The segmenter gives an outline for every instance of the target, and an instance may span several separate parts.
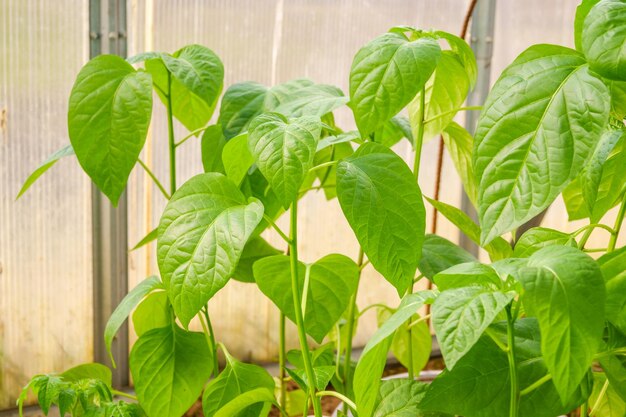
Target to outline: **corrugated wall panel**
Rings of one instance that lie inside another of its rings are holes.
[[[51,153],[68,143],[66,120],[67,99],[76,73],[88,58],[88,10],[86,1],[2,0],[0,4],[0,155],[0,409],[13,407],[21,388],[33,374],[60,370],[92,359],[92,330],[90,184],[72,158],[60,162],[16,203],[15,197],[28,174]]]

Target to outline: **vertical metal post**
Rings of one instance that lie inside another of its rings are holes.
[[[468,95],[467,106],[476,106],[483,105],[489,92],[490,84],[491,60],[492,62],[495,18],[496,0],[479,0],[473,13],[470,34],[471,38],[470,43],[476,57],[478,70],[478,76],[475,89]],[[462,191],[462,198],[461,207],[463,211],[469,215],[472,219],[477,220],[477,213],[465,193]],[[470,133],[474,133],[479,115],[479,111],[468,111],[465,126]],[[478,246],[462,233],[460,235],[460,246],[474,254],[478,254]]]
[[[94,317],[94,361],[111,365],[104,341],[104,329],[112,312],[127,293],[128,287],[127,199],[125,192],[121,197],[117,208],[112,207],[111,203],[96,187],[92,185],[92,229],[93,251],[93,295]],[[90,0],[90,54],[92,58],[102,53],[107,53],[126,56],[126,0]],[[113,373],[113,386],[124,387],[129,385],[128,354],[128,329],[126,325],[119,332],[117,338],[113,341],[112,350],[117,366]]]

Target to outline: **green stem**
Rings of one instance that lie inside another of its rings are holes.
[[[419,176],[419,172],[421,157],[424,134],[424,124],[425,108],[425,88],[422,88],[420,95],[420,106],[418,115],[418,119],[417,134],[415,140],[415,153],[414,164],[413,169],[416,180],[417,180]]]
[[[364,262],[364,253],[362,248],[360,246],[357,263],[359,267],[359,275],[355,292],[351,297],[349,307],[347,321],[347,331],[346,350],[344,364],[343,378],[347,392],[349,392],[352,381],[351,378],[352,349],[354,328],[359,316],[357,314],[357,298],[358,290],[361,274],[361,267]],[[344,411],[347,415],[347,404],[344,400]],[[338,345],[338,349],[342,348]]]
[[[581,250],[583,250],[594,229],[595,228],[588,228],[585,232],[580,241],[578,244],[578,248]]]
[[[198,134],[206,130],[212,126],[204,126],[206,127],[198,128],[191,132],[186,136],[175,144],[175,147],[181,146],[184,143],[189,139]]]
[[[291,279],[292,295],[299,341],[302,353],[305,370],[309,387],[309,396],[313,405],[315,417],[322,417],[321,403],[319,397],[316,396],[315,379],[309,348],[306,335],[304,320],[301,308],[302,304],[298,274],[299,265],[298,264],[298,258],[297,217],[297,199],[291,204],[290,215],[290,241],[289,245],[290,251]]]
[[[605,396],[609,386],[609,380],[607,379],[603,385],[596,400],[589,413],[589,415],[593,417],[600,406],[603,398]]]
[[[274,229],[284,241],[288,244],[290,243],[290,239],[289,238],[276,224],[270,217],[263,213],[263,217],[266,222],[274,228]]]
[[[112,389],[111,393],[115,396],[123,397],[134,400],[134,401],[138,401],[138,398],[134,395],[113,389]]]
[[[552,375],[551,374],[547,374],[533,383],[526,388],[520,391],[520,396],[524,396],[539,388],[541,386],[552,379]]]
[[[485,335],[486,333],[502,351],[506,353],[509,351],[509,347],[500,341],[497,335],[489,328],[488,327],[485,331]]]
[[[374,308],[380,308],[385,309],[391,312],[392,314],[395,310],[394,309],[386,305],[379,303],[375,303],[369,305],[363,309],[357,314],[357,318],[359,318],[365,314],[365,313]]]
[[[280,390],[280,405],[284,410],[286,407],[286,398],[287,394],[286,387],[286,374],[285,370],[286,366],[286,336],[285,329],[286,321],[285,316],[281,311],[279,322],[279,368]]]
[[[481,110],[482,110],[483,106],[466,106],[468,107],[463,107],[453,110],[442,113],[430,119],[425,120],[424,123],[429,123],[433,121],[446,116],[450,114],[455,113],[455,114],[460,111]]]
[[[577,236],[584,231],[589,230],[587,229],[601,228],[607,231],[611,234],[615,233],[614,229],[606,225],[598,223],[593,223],[582,227],[572,233],[571,232],[571,236],[575,237]]]
[[[322,163],[309,169],[309,172],[312,171],[335,165],[340,161],[332,160],[334,161],[330,161]]]
[[[137,159],[140,165],[150,177],[161,192],[168,201],[171,197],[167,192],[162,184],[157,178],[153,172],[150,169],[141,159]]]
[[[168,136],[169,148],[170,176],[170,193],[172,196],[175,192],[177,187],[176,184],[176,145],[174,133],[173,116],[172,106],[171,87],[172,82],[171,79],[171,74],[168,70],[167,82],[168,86],[167,103]]]
[[[326,396],[331,396],[339,399],[343,401],[344,405],[348,406],[354,410],[355,412],[357,411],[356,406],[356,404],[347,397],[335,391],[321,391],[317,393],[318,398],[319,397]]]
[[[589,412],[588,414],[589,408],[588,401],[585,401],[581,406],[579,415],[581,416],[579,417],[589,417]]]
[[[625,191],[622,201],[613,229],[614,231],[610,239],[608,247],[608,253],[614,250],[616,245],[617,239],[619,235],[626,211],[626,193]]]
[[[515,359],[515,350],[514,327],[514,319],[511,313],[511,305],[506,307],[507,319],[507,334],[508,346],[507,353],[509,365],[511,387],[510,394],[510,406],[509,417],[518,417],[519,411],[519,396],[520,398],[519,382],[517,376],[517,367]]]
[[[208,304],[204,309],[204,316],[208,329],[211,346],[213,350],[214,368],[214,377],[217,377],[219,374],[219,367],[217,351],[218,351],[214,332],[210,318],[208,310]]]

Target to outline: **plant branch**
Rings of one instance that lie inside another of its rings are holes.
[[[292,295],[299,340],[307,379],[309,382],[308,393],[314,408],[315,417],[322,417],[321,403],[315,393],[316,389],[314,383],[315,379],[306,333],[304,320],[301,308],[302,304],[298,274],[299,265],[298,264],[298,258],[297,217],[297,199],[291,204],[290,215],[290,242],[289,246],[290,250],[291,282]]]
[[[199,128],[191,132],[186,136],[182,139],[176,143],[175,142],[175,147],[177,147],[181,145],[191,138],[197,134],[202,132],[206,130],[212,126],[204,126],[206,127]]]
[[[350,389],[349,384],[352,382],[350,373],[352,358],[352,349],[354,328],[360,316],[358,312],[357,303],[358,288],[360,283],[361,273],[364,262],[364,252],[360,246],[357,262],[359,268],[359,272],[356,289],[350,299],[350,303],[348,308],[346,346],[346,350],[344,362],[343,379],[346,386],[346,392]],[[340,343],[337,350],[341,349],[341,345]],[[348,412],[347,411],[344,406],[344,412]],[[345,400],[343,404],[347,404]]]
[[[456,113],[460,111],[478,110],[482,110],[483,106],[465,106],[453,110],[444,112],[437,115],[429,119],[427,119],[423,122],[426,124],[439,119],[450,114]]]
[[[507,332],[508,350],[507,354],[509,363],[510,378],[511,384],[509,417],[518,417],[519,413],[519,397],[520,399],[519,382],[517,376],[517,368],[515,356],[515,350],[514,319],[511,313],[511,306],[510,304],[506,307],[507,319]]]
[[[279,368],[280,390],[280,397],[279,401],[280,405],[283,409],[286,408],[286,403],[287,389],[285,378],[286,380],[286,375],[285,371],[286,365],[286,334],[285,330],[286,324],[286,319],[284,314],[281,310],[279,321]]]
[[[619,235],[620,231],[626,212],[626,191],[623,197],[617,217],[613,228],[614,232],[611,237],[609,243],[607,252],[610,252],[614,250],[616,245],[617,239]]]
[[[174,132],[173,119],[171,92],[171,87],[172,83],[171,74],[168,70],[167,81],[168,88],[167,101],[167,110],[168,132],[169,153],[170,173],[170,193],[172,196],[175,192],[177,187],[176,182],[176,144]]]
[[[332,160],[334,161],[330,161],[322,163],[309,169],[309,172],[327,167],[335,165],[340,161]]]
[[[316,394],[318,397],[327,396],[331,396],[337,398],[341,400],[356,412],[357,411],[356,404],[348,398],[345,396],[335,391],[321,391]]]
[[[520,396],[524,396],[539,388],[541,386],[552,379],[552,375],[550,374],[546,374],[541,378],[536,381],[524,389],[520,391]]]
[[[162,184],[155,175],[145,163],[139,158],[138,157],[138,162],[140,165],[150,177],[161,192],[168,201],[171,197],[169,193],[167,193],[167,192]]]
[[[263,218],[271,225],[284,241],[288,244],[292,243],[291,242],[290,238],[282,231],[270,217],[265,214],[263,214]]]
[[[208,310],[208,303],[202,310],[203,316],[200,316],[200,320],[210,348],[213,352],[213,372],[215,378],[219,375],[219,366],[217,353],[218,349],[214,333]]]
[[[121,391],[113,389],[111,391],[114,396],[117,396],[126,398],[131,399],[135,401],[139,401],[138,400],[137,396]]]

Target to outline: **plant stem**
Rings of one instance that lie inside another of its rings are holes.
[[[283,409],[286,408],[286,385],[285,381],[286,377],[285,369],[286,365],[286,338],[285,329],[286,321],[285,316],[281,311],[279,322],[279,368],[280,390],[280,405]]]
[[[520,391],[520,396],[524,396],[527,395],[541,386],[552,379],[552,375],[551,374],[547,374],[533,383],[526,388]]]
[[[282,231],[270,217],[265,214],[263,214],[263,216],[264,220],[268,222],[268,224],[272,226],[282,239],[288,244],[290,243],[290,240],[288,236]]]
[[[515,357],[514,319],[511,313],[511,305],[506,307],[507,319],[507,332],[508,348],[507,353],[509,365],[511,388],[510,393],[510,406],[509,417],[518,417],[519,411],[519,399],[520,395],[519,386],[519,382],[517,376],[517,367]]]
[[[207,126],[200,128],[196,129],[188,134],[188,135],[184,137],[174,145],[177,147],[180,146],[184,143],[189,139],[197,134],[202,132],[210,128],[212,126]]]
[[[330,161],[322,163],[309,169],[309,172],[312,171],[335,165],[340,161],[334,160],[332,161]]]
[[[347,397],[335,391],[321,391],[317,393],[318,398],[319,397],[326,396],[332,396],[341,400],[342,400],[345,406],[349,406],[351,408],[356,412],[357,411],[356,406],[356,404]]]
[[[209,338],[213,352],[214,366],[214,375],[216,378],[219,374],[219,366],[217,354],[217,345],[214,333],[208,310],[208,304],[204,309],[204,315],[208,329],[209,334]]]
[[[162,184],[157,178],[155,175],[145,163],[140,159],[138,159],[139,165],[143,168],[153,181],[157,187],[161,192],[168,201],[171,197],[167,192]]]
[[[503,343],[499,339],[493,332],[490,328],[485,329],[485,334],[487,334],[502,351],[506,353],[509,351],[509,347]]]
[[[585,401],[581,407],[580,410],[580,414],[579,412],[580,417],[589,417],[589,412],[588,414],[589,409],[588,405],[588,401]]]
[[[362,269],[361,268],[364,262],[364,254],[363,250],[360,246],[357,263],[359,267],[359,274],[356,289],[350,300],[347,321],[347,331],[346,350],[344,362],[344,369],[343,378],[347,393],[349,391],[352,381],[351,376],[352,349],[354,328],[359,316],[357,314],[357,297],[361,274]],[[347,404],[344,400],[344,411],[347,415]],[[341,345],[337,347],[340,349]]]
[[[111,393],[115,396],[123,397],[137,401],[138,401],[138,398],[134,395],[113,389],[112,389]]]
[[[305,328],[303,314],[301,308],[302,304],[298,274],[298,258],[297,217],[297,199],[291,204],[290,215],[290,241],[289,245],[290,251],[291,279],[292,294],[299,340],[302,353],[305,370],[309,387],[309,396],[313,404],[315,417],[322,417],[322,413],[320,399],[316,396],[315,379]]]
[[[171,87],[172,82],[171,79],[171,74],[168,70],[168,79],[167,109],[168,129],[169,155],[170,169],[170,193],[172,196],[175,192],[177,187],[176,184],[176,145],[174,133],[173,118],[172,104]]]
[[[583,250],[585,245],[590,237],[594,229],[595,228],[588,228],[585,232],[580,241],[578,244],[578,248],[581,250]]]
[[[606,392],[609,386],[609,380],[607,379],[603,385],[596,400],[589,413],[589,415],[593,417],[595,413],[600,406],[601,405],[601,401],[606,394]]]
[[[468,106],[464,107],[461,107],[450,111],[444,112],[433,117],[429,119],[426,119],[424,123],[429,123],[433,121],[437,120],[450,114],[460,112],[458,111],[482,110],[483,106]]]
[[[421,157],[424,134],[424,130],[425,102],[425,86],[420,93],[420,107],[418,115],[418,119],[417,134],[415,140],[415,146],[414,144],[415,152],[414,163],[413,167],[414,175],[417,181],[419,176],[419,172]]]
[[[616,245],[617,240],[624,218],[626,211],[626,193],[625,191],[622,201],[613,229],[614,231],[610,239],[607,252],[610,252],[614,250]]]

